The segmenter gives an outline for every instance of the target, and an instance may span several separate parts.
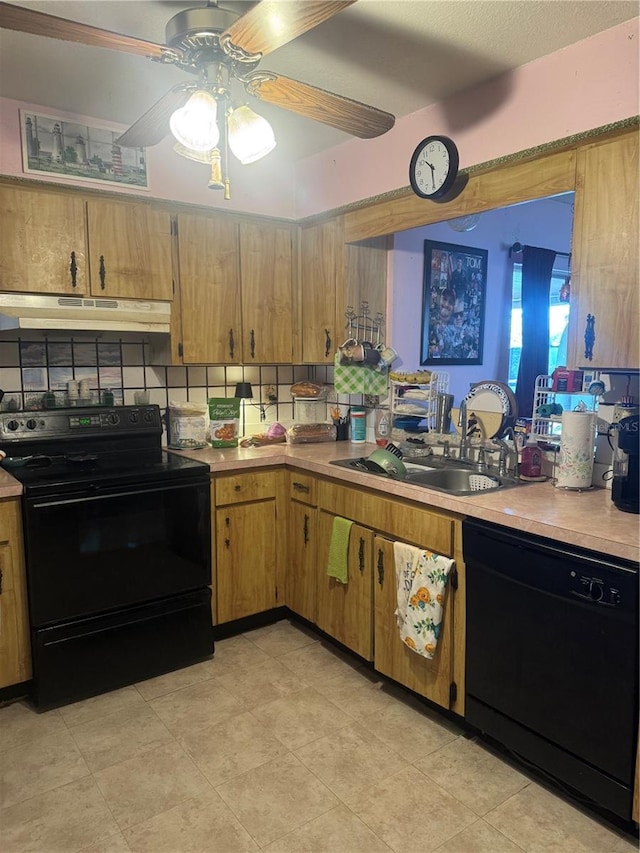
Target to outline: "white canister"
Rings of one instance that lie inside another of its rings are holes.
[[[590,488],[592,483],[595,443],[596,417],[595,412],[571,411],[565,411],[562,415],[562,431],[559,456],[560,456],[555,485],[560,488],[580,490]]]

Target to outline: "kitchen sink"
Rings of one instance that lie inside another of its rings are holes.
[[[372,470],[367,467],[367,460],[361,457],[357,458],[335,460],[330,463],[341,467],[364,471],[374,476],[397,480],[457,496],[475,495],[483,492],[500,490],[527,484],[517,478],[505,475],[499,475],[492,470],[481,472],[476,471],[471,463],[466,463],[455,460],[446,460],[441,457],[421,457],[403,460],[407,469],[406,476],[391,476],[385,472]]]

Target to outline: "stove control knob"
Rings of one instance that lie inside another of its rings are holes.
[[[130,411],[128,418],[130,422],[134,424],[138,422],[138,414],[136,411],[132,411],[131,413]]]
[[[34,419],[31,419],[27,420],[26,425],[27,429],[31,430],[35,430],[37,427],[37,421]]]
[[[589,593],[592,600],[596,602],[602,600],[604,594],[604,590],[602,582],[597,580],[591,580],[589,586]]]
[[[7,429],[11,431],[15,431],[19,429],[19,422],[16,420],[10,420],[6,425]]]
[[[151,410],[146,410],[143,415],[143,418],[145,422],[149,424],[152,423],[153,419],[153,411]]]
[[[120,421],[119,415],[117,413],[113,412],[108,415],[107,422],[112,425],[117,425]]]

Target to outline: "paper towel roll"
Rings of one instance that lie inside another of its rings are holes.
[[[562,432],[561,436],[558,471],[555,485],[560,488],[575,489],[591,488],[594,459],[596,416],[594,412],[572,411],[565,411],[562,415]]]

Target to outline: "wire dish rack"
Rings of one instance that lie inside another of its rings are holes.
[[[424,443],[424,438],[429,431],[435,431],[438,394],[447,392],[449,385],[449,374],[445,372],[432,371],[429,383],[418,383],[391,381],[390,409],[392,418],[391,438],[395,442],[403,442],[418,446]]]

